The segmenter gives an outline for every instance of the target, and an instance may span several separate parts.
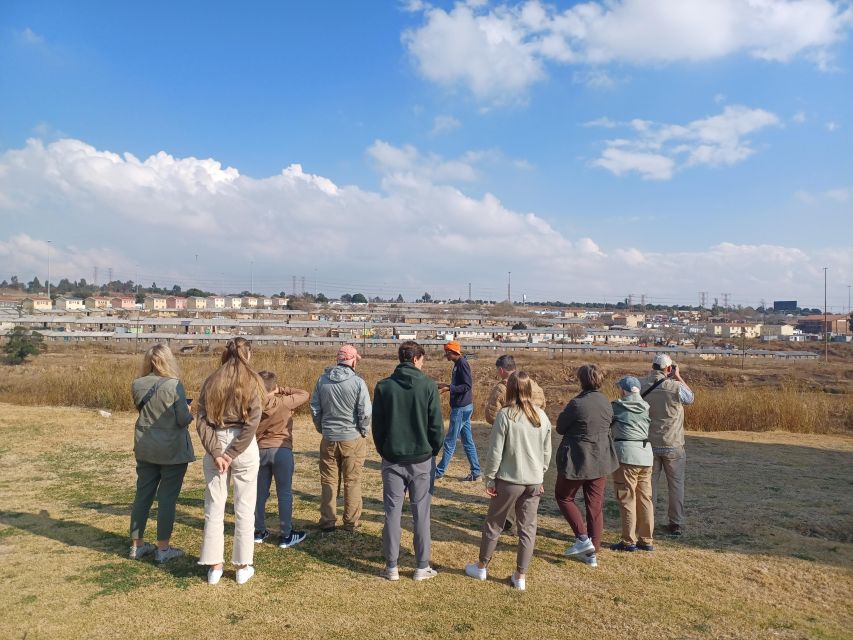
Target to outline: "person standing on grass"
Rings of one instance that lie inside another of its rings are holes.
[[[170,540],[174,525],[177,501],[188,465],[195,458],[187,427],[193,420],[179,375],[176,361],[168,346],[157,343],[145,352],[140,376],[133,381],[131,389],[134,403],[139,412],[134,435],[134,453],[136,460],[137,485],[131,513],[129,558],[139,559],[153,552],[157,564],[185,555],[183,550],[170,546]],[[151,507],[156,495],[158,502],[157,527],[157,545],[145,542],[144,534]]]
[[[232,562],[236,567],[236,584],[244,584],[254,575],[253,558],[254,548],[253,533],[260,457],[255,435],[261,416],[266,391],[263,379],[250,367],[251,345],[246,339],[239,337],[228,341],[221,359],[221,366],[204,381],[198,400],[197,431],[206,453],[203,463],[205,481],[204,528],[199,564],[208,566],[208,584],[217,584],[223,575],[224,553],[224,517],[229,485],[233,482],[235,526]]]
[[[353,531],[359,526],[362,510],[361,475],[367,452],[367,436],[369,432],[372,407],[366,382],[354,371],[361,357],[353,345],[344,345],[337,351],[337,365],[327,368],[317,381],[311,399],[310,407],[315,428],[322,435],[319,464],[321,488],[321,497],[319,526],[322,532],[329,533],[336,529],[336,509],[337,495],[342,477],[344,493],[343,528],[348,531]]]
[[[653,505],[657,503],[657,484],[662,471],[666,477],[668,494],[667,510],[668,520],[667,532],[673,536],[682,536],[685,523],[684,500],[686,461],[684,430],[684,405],[693,404],[694,394],[682,378],[678,367],[667,354],[660,353],[655,356],[650,374],[640,380],[642,396],[650,406],[649,412],[650,420],[649,438],[654,456],[652,475]]]
[[[309,392],[299,389],[278,386],[275,373],[263,370],[258,374],[263,380],[267,392],[262,414],[256,434],[260,458],[257,499],[255,513],[255,526],[254,542],[259,545],[271,535],[265,525],[265,511],[273,477],[275,479],[279,516],[279,548],[288,548],[305,540],[306,532],[292,530],[292,508],[293,504],[292,481],[294,472],[293,441],[293,411],[309,400]]]
[[[516,364],[513,356],[507,354],[497,358],[495,365],[498,382],[493,387],[484,407],[484,413],[486,420],[490,425],[494,425],[498,412],[507,405],[507,380],[516,370]],[[528,378],[531,384],[531,400],[533,404],[541,409],[546,409],[546,400],[543,391],[532,378]],[[508,514],[503,530],[506,534],[511,532],[515,519],[512,509]]]
[[[378,382],[374,391],[373,436],[375,446],[382,460],[382,467],[384,523],[382,537],[385,566],[380,573],[381,577],[393,581],[399,580],[398,562],[400,549],[402,508],[404,497],[408,493],[413,519],[415,557],[417,566],[412,579],[419,581],[434,578],[438,573],[429,565],[431,543],[430,514],[436,456],[441,446],[444,426],[438,389],[435,383],[421,371],[425,357],[424,347],[413,341],[404,341],[398,349],[399,364],[390,376]]]
[[[437,386],[442,393],[448,392],[451,411],[448,430],[443,445],[442,457],[436,469],[435,478],[439,479],[445,474],[455,451],[456,441],[460,438],[470,466],[470,472],[462,481],[474,482],[480,478],[480,468],[477,451],[473,438],[471,426],[471,417],[473,413],[473,383],[470,365],[462,352],[460,342],[450,341],[444,345],[445,358],[453,364],[450,384],[441,383]]]
[[[620,465],[613,475],[615,493],[620,509],[622,532],[620,543],[611,545],[611,550],[622,551],[653,551],[654,508],[652,498],[652,475],[653,453],[648,437],[649,431],[649,405],[640,396],[640,381],[634,376],[625,376],[616,383],[622,397],[612,402],[613,416],[611,428]]]
[[[510,579],[512,586],[520,591],[526,589],[526,572],[533,555],[537,528],[537,515],[540,498],[544,491],[543,480],[550,463],[552,447],[550,422],[542,409],[533,403],[533,382],[523,370],[509,376],[507,383],[506,408],[499,411],[492,429],[483,471],[486,494],[491,498],[483,529],[478,562],[465,565],[465,575],[481,580],[487,579],[487,567],[494,552],[508,516],[513,510],[517,516],[518,542],[516,569]]]
[[[578,559],[591,567],[597,567],[597,552],[600,548],[601,537],[603,529],[603,504],[607,476],[619,467],[619,463],[610,431],[613,413],[610,401],[600,390],[605,377],[604,371],[597,364],[586,364],[577,369],[577,377],[581,386],[581,393],[571,400],[558,417],[556,431],[564,437],[557,451],[557,476],[555,495],[558,507],[572,529],[576,538],[575,543],[565,551],[565,555]],[[582,490],[586,509],[586,522],[574,499],[578,490]]]

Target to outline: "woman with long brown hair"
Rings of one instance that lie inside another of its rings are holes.
[[[161,563],[184,555],[184,551],[169,545],[175,519],[176,504],[188,465],[195,457],[187,428],[193,418],[188,408],[184,388],[180,381],[177,363],[168,346],[157,343],[145,352],[140,376],[133,381],[131,390],[134,402],[139,414],[135,427],[134,442],[134,453],[136,460],[137,485],[131,513],[131,545],[129,555],[130,559],[139,559],[153,552],[157,563]],[[157,545],[145,542],[144,534],[151,507],[156,496],[158,503],[157,526]]]
[[[256,501],[259,454],[255,433],[262,414],[263,399],[266,395],[263,379],[250,367],[251,344],[243,338],[236,338],[228,341],[221,359],[221,366],[205,380],[199,396],[197,429],[206,453],[203,462],[205,481],[205,524],[199,564],[209,566],[208,584],[216,584],[223,574],[224,554],[224,515],[229,483],[233,483],[235,524],[232,564],[236,565],[236,583],[243,584],[254,575],[253,559],[254,545],[254,512]]]
[[[491,498],[483,529],[478,562],[466,564],[466,575],[484,581],[487,576],[487,567],[497,545],[509,512],[514,508],[517,518],[518,542],[516,570],[509,579],[513,587],[523,591],[526,586],[526,572],[533,554],[537,528],[537,515],[540,498],[544,491],[543,480],[551,460],[551,424],[545,413],[532,402],[532,381],[524,371],[517,371],[507,379],[506,406],[498,413],[491,431],[489,445],[482,471],[486,485],[485,492]]]

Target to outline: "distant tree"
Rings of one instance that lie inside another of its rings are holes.
[[[42,289],[42,285],[39,280],[37,276],[35,276],[32,281],[28,282],[26,290],[30,293],[36,293]]]
[[[510,302],[505,300],[490,307],[489,313],[494,316],[504,316],[512,314],[515,312],[515,307]]]
[[[22,364],[28,357],[37,355],[44,350],[43,336],[36,332],[29,333],[24,327],[16,326],[7,336],[7,341],[3,348],[5,354],[4,361],[6,364],[15,365]]]
[[[700,349],[702,345],[707,341],[707,335],[701,332],[696,332],[691,335],[690,339],[695,349]]]
[[[10,287],[20,289],[24,286],[20,283],[17,275],[12,275],[10,281]]]
[[[135,295],[135,302],[138,303],[144,303],[145,299],[145,294],[141,292]]]
[[[575,324],[567,326],[566,333],[570,338],[572,343],[575,343],[579,339],[586,335],[586,328],[583,326]]]
[[[348,304],[352,302],[352,295],[347,293],[342,295],[341,295],[340,299],[342,303],[346,303]]]
[[[403,303],[404,301],[402,294],[398,294],[396,301],[398,303]]]
[[[202,290],[192,287],[185,292],[188,297],[206,297],[210,294]]]
[[[425,292],[421,297],[421,301],[427,303],[432,301],[432,296],[427,292]]]
[[[367,303],[368,301],[366,297],[361,293],[357,293],[352,296],[351,302],[354,303]]]
[[[317,294],[316,298],[316,302],[321,303],[326,303],[330,300],[321,292]]]
[[[172,293],[176,295],[181,293],[181,288],[179,285],[175,284],[172,288]]]

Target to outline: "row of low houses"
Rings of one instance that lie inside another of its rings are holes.
[[[192,297],[156,295],[150,295],[145,297],[142,307],[150,311],[177,311],[186,310],[190,311],[242,309],[281,309],[287,306],[288,298],[279,296],[265,297],[243,296],[228,296]],[[72,311],[129,310],[138,308],[135,297],[129,294],[128,296],[94,296],[83,298],[59,296],[52,300],[47,296],[35,296],[24,298],[21,302],[24,312]]]

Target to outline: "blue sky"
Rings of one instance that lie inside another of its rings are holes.
[[[5,3],[0,12],[0,250],[0,276],[46,277],[47,252],[51,253],[54,277],[91,278],[94,266],[123,279],[201,285],[213,289],[290,291],[291,275],[306,276],[306,289],[341,294],[467,296],[468,281],[475,297],[504,298],[507,272],[513,271],[513,298],[613,301],[644,293],[649,301],[697,303],[699,290],[754,306],[761,300],[797,298],[810,306],[822,306],[824,265],[830,268],[830,306],[841,312],[853,277],[853,159],[851,13],[850,4],[828,0],[678,0],[623,0],[617,2],[245,3]]]

